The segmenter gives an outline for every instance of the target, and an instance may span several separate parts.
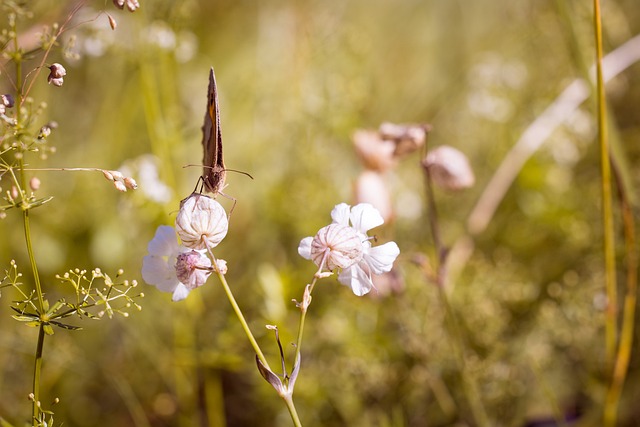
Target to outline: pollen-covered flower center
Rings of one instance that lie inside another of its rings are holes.
[[[324,267],[329,270],[333,270],[337,268],[347,268],[360,261],[363,255],[363,245],[360,237],[356,231],[351,227],[344,225],[334,223],[320,229],[312,241],[311,246],[311,258],[316,265],[320,266],[324,259]]]

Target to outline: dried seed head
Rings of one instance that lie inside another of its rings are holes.
[[[217,246],[223,239],[226,235],[228,230],[228,221],[226,213],[222,205],[213,199],[203,195],[193,194],[184,201],[176,218],[176,230],[184,246],[191,249],[200,250]]]
[[[441,146],[431,151],[430,151],[422,162],[423,166],[432,179],[435,184],[444,189],[454,191],[468,188],[474,185],[475,181],[475,177],[467,158],[461,151],[449,146]]]
[[[393,155],[396,147],[392,141],[383,140],[377,132],[365,130],[357,130],[353,136],[353,140],[356,152],[367,170],[368,169],[384,172],[394,167],[396,163]]]
[[[326,269],[333,271],[337,268],[347,268],[358,262],[362,259],[364,248],[360,237],[356,231],[351,227],[345,225],[333,223],[320,229],[311,242],[311,259],[316,265],[320,266],[324,259]]]

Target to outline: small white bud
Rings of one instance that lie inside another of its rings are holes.
[[[115,187],[118,191],[125,192],[127,191],[127,189],[125,185],[122,181],[114,181],[114,183],[113,183]]]
[[[133,190],[137,189],[138,186],[136,182],[133,178],[129,177],[125,177],[123,181],[126,187]]]

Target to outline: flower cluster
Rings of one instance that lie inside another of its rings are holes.
[[[301,256],[314,262],[319,268],[320,273],[324,270],[333,271],[337,269],[341,270],[338,276],[339,282],[350,287],[354,293],[359,296],[367,294],[373,287],[372,275],[385,273],[390,271],[400,251],[395,242],[388,242],[382,245],[373,247],[370,239],[366,233],[370,230],[383,224],[384,220],[379,212],[371,204],[363,203],[357,205],[352,208],[344,202],[335,206],[331,213],[333,223],[320,229],[314,237],[303,238],[297,250]]]
[[[149,255],[143,258],[142,276],[146,282],[157,287],[160,291],[171,292],[173,301],[179,301],[185,299],[191,291],[203,285],[213,270],[217,270],[223,274],[226,273],[226,262],[217,259],[215,267],[205,253],[219,244],[226,235],[228,228],[228,221],[223,207],[216,201],[206,196],[194,194],[184,201],[176,219],[176,229],[170,226],[160,226],[148,246]],[[180,239],[183,244],[178,243],[177,235]]]

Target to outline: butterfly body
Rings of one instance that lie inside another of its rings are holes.
[[[204,154],[203,159],[203,171],[202,178],[205,190],[216,195],[221,192],[225,185],[226,171],[223,159],[223,152],[222,139],[220,125],[220,118],[218,98],[215,76],[213,68],[210,71],[207,103],[207,107],[203,127],[203,142],[202,140]]]

